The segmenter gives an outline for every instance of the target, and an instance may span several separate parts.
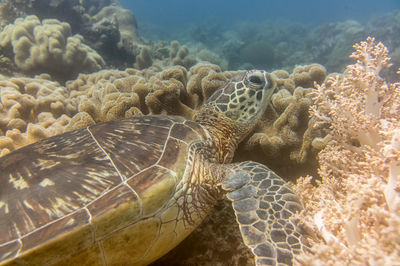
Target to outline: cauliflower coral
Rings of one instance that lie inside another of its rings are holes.
[[[330,143],[319,153],[320,173],[321,178],[316,187],[311,185],[311,177],[306,177],[299,180],[295,190],[301,197],[306,209],[299,215],[305,226],[315,233],[311,239],[312,245],[311,253],[302,255],[297,263],[308,265],[400,265],[400,113],[400,83],[388,83],[380,75],[381,71],[391,66],[387,48],[381,43],[375,44],[373,38],[369,38],[364,42],[354,45],[355,51],[351,56],[357,63],[348,66],[343,75],[331,75],[323,85],[316,85],[315,103],[310,112],[317,122],[316,126],[330,125],[329,135]]]

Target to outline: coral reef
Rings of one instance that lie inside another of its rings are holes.
[[[142,70],[128,69],[124,71],[114,70],[104,70],[91,74],[80,74],[78,78],[67,82],[65,86],[45,79],[11,78],[0,83],[2,104],[2,123],[0,128],[8,143],[13,143],[13,139],[9,137],[10,131],[17,129],[25,138],[32,139],[26,136],[29,125],[44,122],[38,119],[40,112],[50,112],[57,125],[63,125],[63,129],[43,129],[43,137],[83,127],[92,124],[134,115],[163,114],[183,115],[188,118],[192,118],[197,109],[206,101],[211,94],[237,72],[222,71],[219,66],[206,63],[199,63],[187,70],[181,66],[168,67],[161,71],[154,66]],[[257,127],[253,135],[248,138],[240,147],[239,155],[267,163],[273,167],[280,169],[289,169],[282,164],[284,158],[291,159],[293,165],[292,169],[298,169],[300,164],[305,170],[310,166],[304,162],[311,162],[313,156],[320,148],[312,145],[313,140],[322,136],[320,131],[313,130],[308,119],[308,108],[311,103],[310,92],[312,88],[295,87],[295,74],[300,71],[296,70],[291,74],[284,71],[274,71],[279,89],[274,95],[272,103],[264,115],[263,120]],[[1,146],[0,149],[7,148],[4,153],[32,142],[32,140]],[[314,73],[324,73],[323,67],[318,65],[300,67],[305,74],[307,69]],[[303,78],[303,84],[310,84],[321,79],[314,80],[318,75],[304,75],[310,79]],[[23,126],[11,121],[19,119],[26,121]],[[32,108],[27,110],[16,112],[10,110],[18,110],[23,106]],[[41,89],[27,89],[38,85]],[[18,95],[10,101],[10,94]],[[30,99],[30,105],[25,103],[25,98]],[[64,115],[61,122],[57,122],[61,115]],[[46,97],[46,108],[42,103]],[[20,113],[26,115],[21,117]]]
[[[0,5],[0,31],[3,26],[13,23],[16,18],[23,18],[29,15],[35,15],[42,21],[49,18],[53,19],[56,18],[61,21],[69,24],[69,31],[73,34],[78,34],[84,37],[84,43],[97,51],[107,63],[107,65],[116,68],[125,68],[131,66],[140,50],[142,42],[138,35],[137,30],[136,18],[130,11],[121,7],[117,1],[109,0],[96,1],[90,0],[22,0],[18,1],[4,0]]]
[[[223,58],[227,63],[227,67],[222,69],[245,69],[257,67],[271,71],[275,69],[284,69],[288,71],[298,64],[310,64],[315,62],[324,65],[329,72],[342,72],[350,62],[348,56],[351,52],[352,43],[365,39],[368,35],[372,35],[386,43],[391,50],[390,55],[394,63],[400,62],[400,53],[398,36],[400,11],[382,14],[363,23],[352,20],[341,21],[319,25],[315,27],[308,25],[281,20],[258,22],[239,22],[229,28],[217,24],[213,21],[206,21],[198,25],[188,26],[186,30],[169,33],[168,37],[179,40],[183,43],[196,43],[195,47],[200,45]],[[394,78],[395,71],[383,71],[383,75]],[[193,44],[188,46],[193,49]]]
[[[68,91],[58,83],[46,79],[45,74],[32,80],[32,78],[12,78],[0,81],[0,154],[3,155],[13,150],[37,141],[63,132],[65,127],[70,120],[70,116],[76,113],[75,103],[68,96]]]
[[[181,46],[178,41],[172,41],[169,45],[165,42],[159,42],[154,45],[143,46],[139,54],[136,59],[134,66],[135,68],[142,69],[152,66],[156,67],[161,70],[167,67],[177,65],[184,66],[185,68],[189,68],[196,64],[198,61],[190,52],[187,46],[183,45]]]
[[[49,76],[44,74],[35,78],[9,78],[0,82],[0,131],[1,135],[0,150],[2,154],[44,138],[70,130],[80,128],[91,124],[134,115],[151,114],[172,114],[183,115],[189,118],[193,117],[193,113],[201,104],[203,100],[196,93],[208,96],[221,85],[221,81],[206,80],[219,75],[219,79],[223,79],[222,83],[232,76],[233,72],[222,73],[216,65],[199,64],[188,72],[184,67],[176,66],[160,71],[154,67],[140,71],[135,69],[117,70],[104,70],[91,74],[80,74],[76,80],[68,81],[65,86],[49,80]],[[196,92],[190,93],[186,90],[188,79],[193,76],[199,83],[191,83]],[[203,71],[204,83],[198,75],[199,69]],[[36,136],[31,136],[30,128],[36,128]]]
[[[293,180],[300,175],[309,175],[299,179],[294,187],[304,203],[305,211],[298,216],[311,233],[312,253],[302,255],[297,263],[305,265],[332,265],[361,264],[392,265],[400,262],[400,188],[399,174],[400,146],[400,83],[389,83],[398,78],[388,60],[388,55],[397,66],[400,61],[399,34],[400,11],[382,15],[362,25],[354,21],[335,22],[314,28],[286,21],[254,23],[244,22],[229,30],[211,20],[166,37],[180,41],[147,41],[139,36],[135,15],[112,0],[0,0],[0,156],[44,138],[97,123],[135,115],[162,114],[180,115],[191,118],[212,93],[238,71],[224,71],[234,69],[262,68],[273,71],[277,84],[277,89],[268,108],[252,134],[240,144],[235,161],[254,160],[267,165],[284,177]],[[251,255],[243,245],[228,201],[221,200],[209,217],[180,247],[158,263],[180,265],[219,263],[249,265]],[[368,32],[386,43],[391,50],[390,55],[383,44],[375,44],[371,38],[355,46],[356,52],[351,56],[358,61],[342,70],[352,61],[348,57],[352,44],[365,38]],[[325,66],[329,72],[336,71],[344,73],[326,76]],[[106,67],[126,70],[100,70]],[[183,256],[190,245],[190,252]]]
[[[116,20],[117,22],[121,38],[119,43],[120,47],[130,43],[138,43],[140,42],[137,31],[137,24],[135,16],[129,10],[125,9],[118,5],[114,5],[106,6],[101,9],[92,19],[97,21],[104,20]]]
[[[315,188],[311,183],[311,177],[306,177],[299,180],[296,189],[304,204],[306,210],[299,216],[306,226],[316,233],[311,239],[313,245],[310,253],[299,257],[300,264],[307,265],[397,265],[400,260],[400,203],[399,180],[400,140],[399,122],[400,118],[400,83],[389,83],[380,77],[380,72],[390,66],[387,48],[381,43],[375,44],[372,37],[354,46],[355,51],[351,56],[357,63],[348,66],[343,74],[330,76],[323,85],[317,86],[315,104],[312,108],[312,117],[316,120],[315,127],[329,125],[329,144],[319,153],[319,172],[321,179]]]
[[[253,41],[255,42],[250,42],[246,44],[240,49],[239,56],[241,60],[247,63],[251,64],[252,68],[272,69],[275,63],[275,55],[273,47],[268,41]]]
[[[56,18],[61,21],[69,23],[74,33],[79,32],[87,17],[96,13],[102,8],[111,4],[114,0],[16,0],[2,0],[0,6],[0,20],[2,24],[9,24],[19,17],[24,17],[28,15],[36,15],[41,19],[52,18]]]
[[[96,15],[90,17],[87,21],[84,29],[82,29],[82,34],[90,41],[90,45],[103,55],[106,57],[107,62],[117,66],[123,65],[126,66],[133,63],[141,48],[142,41],[139,37],[137,30],[137,24],[136,19],[133,13],[117,4],[113,4],[102,8]]]
[[[372,18],[368,23],[366,27],[366,31],[372,33],[374,37],[387,45],[389,50],[389,54],[391,61],[394,65],[399,66],[400,64],[400,42],[399,38],[394,37],[399,36],[400,32],[400,10],[395,10],[390,13],[380,14]],[[397,80],[396,68],[388,68],[381,73],[384,78],[392,82]]]
[[[24,12],[18,8],[18,3],[15,2],[17,1],[13,1],[7,0],[9,1],[1,1],[0,4],[0,30],[6,26],[6,25],[11,23],[18,17],[24,16]]]
[[[305,41],[307,43],[308,51],[312,56],[313,59],[321,63],[331,71],[343,71],[345,66],[351,63],[348,56],[352,52],[351,48],[353,43],[358,42],[366,38],[367,33],[364,27],[359,23],[353,20],[346,20],[348,21],[331,23],[319,26],[311,32]]]
[[[314,82],[317,82],[317,84],[322,84],[326,77],[326,69],[322,65],[316,64],[312,64],[310,65],[302,66],[298,66],[293,70],[292,77],[295,87],[311,88],[314,86]]]
[[[14,56],[14,61],[18,68],[27,73],[33,74],[48,73],[61,79],[68,79],[82,72],[92,72],[101,69],[105,62],[99,54],[82,42],[83,37],[79,35],[75,35],[71,36],[71,30],[68,23],[61,22],[55,19],[46,19],[41,22],[36,16],[29,16],[25,18],[19,18],[12,24],[6,26],[0,34],[0,46],[7,48],[11,48]]]
[[[322,130],[313,126],[314,120],[309,119],[309,108],[312,103],[312,95],[315,90],[312,84],[315,82],[322,83],[327,72],[323,66],[316,64],[296,67],[291,74],[283,70],[271,72],[276,76],[278,90],[273,94],[271,103],[256,128],[254,133],[240,145],[237,155],[238,160],[250,159],[264,163],[276,171],[282,176],[293,179],[299,176],[299,173],[306,173],[311,174],[317,168],[316,155],[324,145],[324,136],[327,134]]]
[[[33,78],[7,78],[0,82],[0,156],[28,144],[47,137],[100,122],[136,115],[161,114],[182,115],[191,119],[197,110],[209,98],[212,93],[238,72],[222,71],[219,66],[206,63],[198,63],[188,70],[182,66],[165,67],[162,71],[154,63],[151,67],[140,70],[131,68],[124,70],[104,70],[89,74],[80,74],[77,79],[66,82],[64,86],[49,80],[49,75],[43,75]],[[265,162],[286,177],[306,170],[308,174],[312,173],[309,166],[316,149],[311,143],[321,135],[308,133],[313,131],[308,120],[308,108],[311,103],[309,93],[313,88],[296,87],[294,73],[308,73],[302,80],[303,84],[312,84],[316,76],[309,73],[324,73],[324,69],[321,65],[303,66],[291,73],[281,70],[273,73],[276,78],[278,89],[273,96],[274,100],[264,115],[263,120],[257,127],[256,131],[240,146],[237,159],[254,159]],[[217,208],[186,242],[182,243],[186,250],[190,245],[190,256],[177,256],[178,251],[161,261],[178,261],[186,265],[194,260],[210,264],[218,261],[248,265],[254,260],[242,242],[238,228],[234,220],[230,201],[223,200],[218,203]],[[222,246],[225,255],[215,251],[215,246]],[[166,50],[158,50],[170,58],[169,45]],[[212,233],[213,241],[209,240]]]
[[[196,56],[197,61],[205,61],[220,66],[222,70],[228,70],[228,61],[220,55],[210,50],[203,45],[199,44],[198,44],[194,47],[195,51],[193,52]]]
[[[1,54],[1,47],[0,49],[0,73],[1,73],[8,76],[12,76],[12,74],[18,71],[18,68],[13,61],[9,58]]]

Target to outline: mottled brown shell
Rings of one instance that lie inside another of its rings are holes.
[[[150,116],[143,116],[107,122],[53,137],[22,148],[0,159],[0,265],[18,263],[33,265],[53,264],[61,261],[67,264],[72,253],[71,262],[78,261],[83,264],[92,265],[99,263],[118,263],[122,258],[133,263],[143,264],[147,262],[138,260],[142,256],[157,257],[151,249],[161,250],[169,243],[160,242],[154,247],[155,240],[162,234],[171,233],[171,242],[178,225],[176,215],[181,215],[175,208],[162,212],[170,200],[177,196],[178,190],[177,186],[185,171],[192,163],[188,156],[188,148],[191,143],[208,138],[207,132],[198,124],[180,117]],[[173,232],[165,225],[175,220]],[[136,246],[136,250],[125,250],[124,246]],[[60,258],[60,254],[65,254],[66,258]]]

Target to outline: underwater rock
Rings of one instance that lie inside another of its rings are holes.
[[[19,1],[11,0],[3,0],[0,6],[0,21],[4,24],[11,24],[17,17],[24,17],[28,15],[36,15],[41,20],[48,18],[56,18],[61,21],[69,23],[73,33],[79,33],[81,28],[87,17],[96,13],[102,8],[109,5],[114,1],[110,0],[17,0]]]
[[[182,47],[178,41],[171,41],[170,45],[166,42],[159,42],[155,44],[147,44],[140,47],[140,51],[136,58],[136,61],[133,66],[138,69],[143,69],[147,68],[151,66],[156,68],[160,71],[168,67],[175,66],[182,66],[186,68],[190,68],[198,62],[193,54],[189,50],[184,44]]]
[[[79,35],[71,35],[71,30],[69,24],[55,19],[46,19],[41,22],[36,16],[29,16],[25,18],[19,18],[12,24],[6,26],[0,33],[0,46],[5,47],[12,47],[13,54],[15,63],[22,72],[33,74],[48,73],[61,80],[65,80],[73,77],[79,73],[92,72],[101,69],[105,63],[101,56],[95,51],[83,43],[83,37]]]
[[[96,50],[106,57],[108,63],[118,66],[123,65],[127,66],[132,64],[139,52],[142,42],[138,35],[136,18],[133,13],[117,4],[114,4],[104,7],[95,15],[91,17],[86,23],[85,36],[87,35],[92,36],[92,45],[97,48]]]
[[[141,42],[138,36],[137,29],[137,24],[136,19],[133,13],[126,9],[125,9],[118,5],[114,5],[106,6],[99,11],[93,18],[98,21],[105,19],[111,20],[116,20],[117,22],[121,38],[119,45],[121,47]]]
[[[125,55],[129,54],[125,51],[124,51],[118,47],[118,42],[119,44],[121,38],[119,28],[118,21],[115,19],[108,19],[104,18],[95,22],[91,21],[89,23],[85,23],[79,33],[85,36],[85,42],[89,44],[90,46],[101,54],[108,63],[120,60],[121,54]],[[116,57],[117,59],[113,58]]]

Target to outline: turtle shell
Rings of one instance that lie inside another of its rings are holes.
[[[0,264],[46,265],[50,264],[109,265],[124,265],[147,264],[170,250],[189,233],[180,222],[181,213],[175,204],[183,190],[179,187],[185,184],[192,161],[188,158],[189,144],[209,138],[207,131],[199,124],[180,117],[152,116],[142,116],[103,123],[49,138],[20,149],[0,158]]]

